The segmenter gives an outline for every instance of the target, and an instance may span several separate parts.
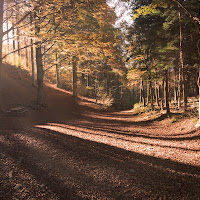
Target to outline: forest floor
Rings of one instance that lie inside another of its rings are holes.
[[[74,99],[69,92],[57,88],[50,84],[46,84],[45,89],[46,106],[39,110],[35,104],[36,88],[32,87],[30,78],[26,72],[22,73],[23,80],[19,80],[16,70],[8,65],[4,65],[0,87],[0,183],[0,200],[29,200],[33,199],[42,200],[52,200],[60,199],[65,200],[88,199],[161,199],[180,199],[191,200],[200,199],[200,131],[195,129],[196,117],[184,116],[177,113],[171,118],[152,112],[148,114],[137,114],[132,111],[114,112],[101,111],[98,106],[88,99],[84,98]]]

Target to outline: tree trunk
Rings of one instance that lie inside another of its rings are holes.
[[[37,72],[37,104],[41,106],[41,104],[42,106],[44,102],[43,93],[43,77],[44,73],[43,68],[42,55],[41,46],[39,43],[36,48],[36,56]]]
[[[160,84],[158,82],[158,101],[160,101]]]
[[[31,38],[31,61],[32,75],[32,86],[36,87],[34,86],[36,86],[35,83],[35,69],[34,62],[35,64],[34,59],[34,53],[33,42],[33,38]],[[30,22],[33,27],[33,15],[31,12],[30,17]]]
[[[0,3],[0,81],[1,79],[2,65],[2,46],[3,40],[2,42],[3,36],[3,14],[4,4],[4,0],[1,0]]]
[[[141,80],[140,93],[140,102],[143,103],[144,108],[146,105],[144,91],[144,86],[143,79],[141,76]]]
[[[16,49],[15,40],[15,29],[12,30],[13,42],[13,51],[17,50]],[[17,54],[13,53],[13,64],[16,69],[17,64],[16,66],[16,55]],[[13,15],[12,20],[12,27],[14,24],[14,15]],[[14,13],[12,10],[12,14],[14,14]]]
[[[97,77],[96,75],[95,82],[95,98],[97,104],[98,101],[98,82]]]
[[[26,60],[26,67],[28,71],[29,68],[29,58],[28,54],[29,56],[28,48],[26,48],[25,50],[26,56],[25,54]],[[28,38],[25,37],[24,39],[25,41],[25,46],[29,45],[28,44]]]
[[[177,79],[176,73],[176,69],[174,66],[174,101],[177,105],[178,101],[178,95],[177,92],[178,94],[177,87],[177,82],[176,77]]]
[[[166,104],[166,114],[170,114],[169,101],[169,95],[168,82],[169,82],[168,75],[168,70],[165,70],[165,90]]]
[[[42,53],[42,49],[40,41],[38,41],[36,45],[36,57],[37,73],[37,104],[40,106],[42,106],[44,103],[43,84],[44,73],[43,66]],[[38,37],[40,32],[40,29],[39,22],[36,21],[35,24],[35,33],[36,37]],[[36,10],[34,13],[34,17],[36,20],[37,15]]]
[[[149,102],[149,81],[147,79],[147,106]]]
[[[182,84],[181,77],[181,69],[179,65],[179,75],[178,86],[178,90],[177,94],[178,92],[177,98],[178,96],[178,107],[180,110],[181,106],[181,82]]]
[[[89,72],[87,75],[87,86],[88,88],[90,84],[89,83]]]
[[[77,95],[77,57],[75,56],[73,56],[72,60],[73,74],[73,97],[75,97],[76,99]]]
[[[20,44],[20,40],[19,36],[20,32],[19,28],[17,28],[17,38],[18,52],[17,50],[18,54],[18,64],[17,62],[18,70],[19,78],[21,79],[22,78],[21,73],[21,59]],[[18,19],[17,14],[16,16],[16,22]]]
[[[196,68],[194,73],[195,75],[195,79],[194,92],[196,98],[198,98],[199,90],[197,83],[198,82],[198,78],[196,70]]]
[[[45,56],[46,47],[44,43],[43,48],[43,68],[47,67],[46,66],[46,54]]]
[[[155,80],[155,96],[156,100],[156,104],[159,108],[159,101],[158,92],[159,94],[158,89],[157,80]]]
[[[183,93],[184,109],[185,111],[187,108],[187,96],[186,81],[185,70],[183,56],[182,44],[183,42],[182,31],[181,16],[181,11],[179,6],[179,20],[180,36],[180,44],[179,46],[180,50],[179,48],[180,56],[180,63],[182,71],[182,81]]]
[[[154,107],[153,102],[153,94],[152,81],[149,81],[150,97],[150,101],[152,109]]]
[[[161,110],[164,110],[164,78],[163,81],[161,89]]]
[[[10,49],[10,44],[9,41],[10,43],[9,35],[9,31],[7,34],[7,53],[9,53]],[[7,31],[9,28],[9,20],[7,20],[6,27],[7,25]],[[9,13],[7,10],[7,18],[9,18]]]
[[[32,45],[31,47],[31,59],[32,73],[32,86],[36,87],[35,86],[35,72],[34,59],[34,50]],[[31,44],[33,44],[33,40],[31,37]]]
[[[57,87],[60,87],[60,83],[59,74],[58,61],[58,55],[57,50],[55,54],[56,58],[56,83]]]

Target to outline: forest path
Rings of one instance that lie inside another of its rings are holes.
[[[200,139],[199,132],[191,129],[193,123],[190,119],[181,120],[175,123],[171,123],[170,119],[150,121],[146,121],[131,112],[124,112],[108,113],[99,110],[97,105],[85,99],[74,100],[68,92],[56,88],[48,83],[45,89],[47,106],[38,111],[34,104],[33,100],[36,94],[27,75],[23,74],[23,80],[19,80],[16,75],[16,71],[10,66],[3,67],[3,78],[0,89],[1,97],[0,102],[1,107],[0,138],[0,177],[0,199],[64,199],[157,199],[199,199],[200,193]]]

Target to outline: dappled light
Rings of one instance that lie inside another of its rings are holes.
[[[177,0],[166,1],[154,0],[86,0],[0,0],[0,200],[133,200],[199,200],[200,196],[200,65],[200,37],[199,0]]]
[[[164,137],[163,138],[150,135],[143,133],[142,135],[141,130],[134,132],[130,132],[118,131],[114,129],[104,129],[104,127],[89,126],[84,124],[68,125],[49,123],[51,124],[35,126],[42,129],[50,130],[61,133],[81,138],[87,140],[98,142],[124,149],[130,151],[136,152],[142,154],[156,157],[164,159],[167,159],[191,165],[196,165],[200,166],[199,156],[200,154],[199,140],[200,136],[198,132],[197,136],[194,140],[187,137],[190,135],[188,134],[186,139],[182,141],[182,137],[177,137],[173,138],[173,137],[168,138]]]

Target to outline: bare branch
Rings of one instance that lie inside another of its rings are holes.
[[[54,66],[58,64],[59,63],[55,63],[49,67],[48,68],[44,70],[44,73],[48,70]],[[59,61],[61,62],[67,58],[69,56],[67,56],[61,60]]]
[[[7,11],[14,8],[15,7],[23,3],[28,3],[25,1],[21,2],[15,2],[15,5],[9,7],[4,10],[3,12]]]
[[[7,31],[3,32],[3,35],[5,35],[11,31],[11,30],[15,29],[16,26],[26,19],[27,16],[31,14],[30,13],[33,11],[30,11],[28,12],[19,20],[9,29]]]
[[[178,4],[185,12],[190,18],[193,22],[193,23],[197,29],[199,34],[200,34],[200,25],[198,25],[196,21],[195,21],[193,16],[192,15],[183,5],[179,0],[175,0]]]
[[[2,59],[6,58],[7,56],[16,52],[20,50],[21,50],[25,49],[34,45],[37,45],[38,43],[38,41],[29,45],[27,45],[21,48],[15,50],[11,52],[10,52],[2,57]],[[46,42],[48,41],[47,40],[39,42],[41,44],[45,43]]]
[[[55,41],[54,43],[41,55],[44,55],[55,45]]]

